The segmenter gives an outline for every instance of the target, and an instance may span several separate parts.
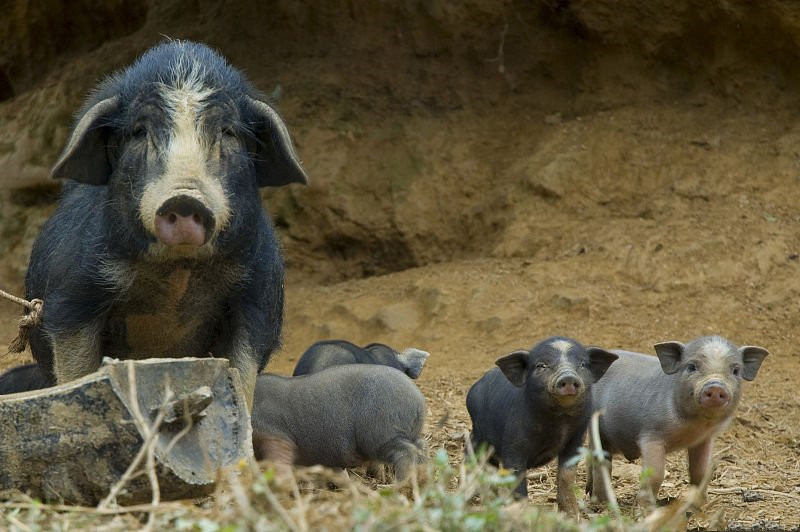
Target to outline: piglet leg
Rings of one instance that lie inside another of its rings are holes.
[[[708,473],[709,472],[713,450],[714,439],[710,438],[688,449],[689,477],[692,485],[700,486]],[[702,494],[705,498],[707,486],[704,486]]]
[[[514,491],[515,498],[528,499],[527,480],[527,460],[523,457],[509,455],[503,457],[502,463],[503,467],[512,471],[517,477],[519,481]]]
[[[643,442],[640,446],[642,454],[642,461],[643,471],[648,470],[650,471],[649,477],[642,482],[644,483],[643,490],[649,490],[649,494],[645,491],[643,498],[640,492],[640,502],[647,502],[651,495],[653,501],[657,500],[659,490],[664,478],[665,466],[665,454],[666,456],[665,442],[657,440],[651,440]]]
[[[297,448],[294,443],[284,438],[270,434],[253,431],[253,444],[254,454],[257,461],[269,461],[274,463],[276,470],[283,472],[290,471],[295,459]]]
[[[579,516],[577,501],[574,491],[576,472],[575,466],[565,467],[561,459],[559,459],[557,474],[557,499],[558,509],[570,516],[577,519]]]

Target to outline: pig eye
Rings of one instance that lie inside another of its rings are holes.
[[[738,366],[733,368],[732,372],[734,376],[739,376],[741,371],[739,367]]]
[[[233,128],[231,127],[226,127],[222,129],[221,134],[222,137],[228,139],[236,139],[237,137],[235,132]]]
[[[547,367],[548,366],[544,363],[540,363],[542,362],[535,364],[535,369],[540,370],[546,369]]]
[[[132,133],[132,137],[135,139],[142,139],[146,137],[147,135],[147,128],[142,125],[138,125],[133,129]]]
[[[686,366],[686,368],[687,372],[692,373],[697,371],[697,365],[694,363],[688,363]]]

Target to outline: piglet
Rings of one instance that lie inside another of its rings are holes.
[[[526,470],[543,465],[558,457],[557,498],[559,509],[573,516],[578,516],[577,502],[572,488],[575,480],[575,468],[566,466],[566,462],[576,454],[582,442],[592,410],[590,390],[594,381],[599,380],[618,356],[597,347],[585,347],[573,339],[561,337],[551,337],[534,346],[530,351],[522,350],[513,352],[495,361],[498,367],[490,370],[472,386],[467,397],[467,406],[473,425],[471,436],[473,447],[488,443],[494,448],[493,462],[518,473],[520,480],[514,494],[527,498]]]
[[[381,365],[353,364],[332,367],[316,373],[294,377],[263,374],[257,378],[252,416],[254,450],[257,460],[271,460],[280,466],[295,465],[321,465],[340,468],[381,463],[392,466],[397,481],[405,481],[414,466],[423,461],[425,445],[421,436],[426,413],[426,401],[417,386],[401,371]]]
[[[297,376],[317,372],[332,366],[346,364],[379,364],[395,368],[405,373],[412,379],[418,378],[430,353],[414,348],[408,348],[400,352],[384,344],[374,343],[361,347],[344,340],[323,340],[315,343],[304,352],[296,366],[293,375]]]
[[[742,382],[754,380],[768,350],[754,346],[737,347],[721,336],[709,336],[696,339],[685,345],[675,340],[654,345],[657,357],[625,351],[613,351],[620,357],[591,391],[594,408],[604,410],[599,426],[602,447],[612,454],[623,454],[629,461],[641,456],[643,468],[651,469],[645,486],[655,498],[664,478],[665,455],[687,448],[690,483],[699,486],[708,473],[715,437],[729,425],[742,393]],[[608,500],[597,470],[587,478],[587,491],[602,501]]]

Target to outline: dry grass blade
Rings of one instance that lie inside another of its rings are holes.
[[[800,495],[763,488],[729,487],[731,488],[720,488],[708,489],[709,493],[718,495],[733,494],[739,494],[741,495],[748,491],[792,499],[800,501]]]
[[[605,453],[601,444],[599,428],[599,418],[603,413],[602,409],[593,413],[590,424],[591,435],[591,439],[593,447],[592,452],[592,463],[596,462],[600,467],[596,468],[601,474],[606,495],[607,493],[609,509],[614,513],[618,529],[622,529],[622,518],[617,498],[612,485],[608,461],[605,457]],[[592,467],[593,464],[587,464],[587,467]]]
[[[116,498],[129,481],[137,475],[137,471],[144,459],[145,462],[145,470],[150,483],[152,494],[151,507],[157,507],[160,502],[160,491],[155,463],[155,448],[157,444],[158,430],[165,415],[165,408],[160,408],[152,425],[144,418],[139,405],[136,383],[136,373],[133,361],[127,361],[128,391],[131,414],[134,422],[143,437],[143,443],[137,454],[118,482],[112,487],[108,494],[97,506],[97,510],[101,512],[108,509],[115,502]],[[167,403],[173,398],[173,394],[166,382],[162,405]],[[148,512],[148,529],[153,523],[153,514]]]

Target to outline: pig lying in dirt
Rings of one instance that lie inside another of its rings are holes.
[[[383,463],[392,466],[397,481],[404,481],[416,465],[424,460],[425,443],[421,438],[426,412],[426,401],[416,385],[402,372],[382,365],[352,364],[332,367],[316,373],[295,377],[262,374],[257,379],[252,417],[255,456],[259,460],[270,460],[281,465],[321,465],[340,468]]]
[[[594,408],[605,410],[600,419],[600,437],[603,448],[613,454],[623,454],[629,461],[641,456],[643,468],[651,469],[646,485],[656,497],[664,477],[665,455],[683,449],[688,449],[690,483],[698,486],[708,473],[715,438],[731,421],[742,393],[742,380],[753,381],[768,350],[753,346],[737,347],[719,336],[700,337],[686,345],[674,341],[655,344],[657,357],[623,351],[613,351],[620,357],[591,391]],[[591,472],[587,480],[587,490],[603,502],[608,499],[597,471]]]
[[[44,299],[42,323],[29,334],[32,353],[46,375],[60,385],[98,370],[103,356],[126,358],[213,356],[228,358],[243,376],[247,398],[250,403],[256,377],[280,342],[283,308],[283,262],[271,222],[262,209],[259,187],[307,182],[283,120],[241,74],[209,47],[192,42],[170,41],[151,49],[132,65],[100,84],[81,110],[66,147],[52,170],[52,177],[67,180],[59,206],[33,245],[26,281],[26,297]]]
[[[362,348],[344,340],[327,340],[315,343],[303,353],[296,366],[293,375],[297,376],[317,372],[332,366],[346,364],[379,364],[392,367],[405,373],[412,379],[418,378],[430,353],[413,348],[409,348],[399,352],[388,346],[378,343],[371,343]]]
[[[618,356],[597,347],[585,347],[573,339],[561,337],[551,337],[534,346],[530,351],[516,351],[497,360],[497,368],[493,368],[471,387],[467,397],[467,406],[473,425],[471,437],[473,448],[486,443],[494,448],[494,461],[519,474],[520,481],[514,493],[527,498],[526,469],[542,466],[558,456],[557,498],[559,509],[573,516],[579,514],[574,491],[575,467],[565,467],[565,462],[576,455],[583,439],[592,411],[590,390],[593,382],[601,378]]]

